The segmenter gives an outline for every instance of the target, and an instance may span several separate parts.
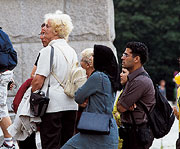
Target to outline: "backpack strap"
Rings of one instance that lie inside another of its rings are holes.
[[[53,71],[51,73],[58,82],[59,82],[60,86],[64,88],[64,84],[62,83],[65,81],[65,77],[63,81],[61,81]],[[61,52],[69,65],[70,65],[70,64],[62,49],[58,48]],[[70,69],[68,69],[68,75],[67,75],[69,79],[70,72]],[[68,66],[68,68],[69,68],[69,67]]]
[[[150,118],[149,112],[146,106],[140,101],[136,102],[139,103],[141,107],[142,107],[148,118],[149,120]],[[143,71],[144,72],[142,72],[135,77],[137,77],[141,75],[145,76],[151,79],[149,75],[148,73],[147,75],[147,73]],[[135,120],[133,115],[131,111],[130,110],[130,114],[134,125],[136,126]]]
[[[138,102],[143,109],[146,114],[148,118],[149,119],[150,119],[150,115],[148,110],[146,106],[141,102],[140,101]]]
[[[58,82],[59,82],[60,86],[64,88],[64,85],[63,84],[59,79],[56,74],[52,71],[51,73]]]
[[[149,111],[145,105],[140,101],[136,102],[139,103],[139,104],[142,108],[146,114],[149,120],[151,119]],[[143,72],[138,75],[143,75],[151,79],[149,75],[147,73]],[[154,86],[157,87],[158,87],[158,85]],[[150,108],[150,110],[151,110],[151,109]]]
[[[149,75],[148,73],[147,75],[147,73],[143,71],[144,72],[142,72],[135,77],[142,75],[147,77],[151,79]]]
[[[153,107],[154,109],[155,104],[150,110],[149,111],[146,106],[140,101],[136,102],[139,103],[140,107],[141,106],[148,117],[148,119],[150,119],[150,115],[149,112],[150,111],[152,110]],[[157,83],[155,86],[155,92],[158,87]]]
[[[64,53],[62,49],[58,48],[61,52],[69,65],[70,65],[70,63]]]

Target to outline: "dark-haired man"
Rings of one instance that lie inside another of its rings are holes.
[[[40,35],[40,38],[44,48],[45,47],[48,45],[48,41],[47,40],[44,36],[45,32],[45,24],[44,22],[41,26],[41,31],[39,35]],[[31,73],[31,78],[34,78],[35,73],[37,66],[38,58],[39,60],[40,53],[39,53],[36,60]]]
[[[120,138],[123,138],[123,149],[147,149],[152,145],[153,137],[152,132],[149,127],[147,123],[147,117],[144,111],[140,105],[139,106],[139,102],[143,103],[148,109],[149,110],[152,108],[155,103],[155,93],[152,80],[148,77],[146,76],[148,75],[143,66],[146,61],[147,61],[148,57],[148,49],[146,45],[142,43],[138,42],[131,42],[127,43],[126,48],[121,58],[122,60],[122,67],[127,69],[130,72],[127,76],[127,82],[126,84],[123,92],[119,99],[117,106],[119,112],[121,112],[121,120],[124,127],[124,130],[127,132],[126,135],[121,136],[121,132],[120,133]],[[132,112],[131,108],[134,104],[135,106]],[[142,139],[147,138],[147,141]],[[150,131],[149,133],[147,132]]]
[[[19,147],[22,149],[36,149],[37,147],[36,148],[35,136],[35,132],[33,133],[28,137],[24,140],[23,141],[19,141]],[[45,25],[45,24],[44,22],[41,26],[41,31],[39,35],[40,35],[40,38],[44,48],[45,47],[49,44],[48,43],[46,39],[45,37],[44,39],[45,29],[44,31]],[[36,60],[31,73],[31,78],[34,78],[35,72],[37,68],[37,64],[40,54],[41,53],[39,53]],[[27,148],[27,144],[29,144],[28,146]],[[29,83],[31,82],[29,81],[28,81]]]

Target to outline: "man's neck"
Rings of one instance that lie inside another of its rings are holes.
[[[136,64],[138,65],[134,65],[134,67],[133,67],[128,70],[129,72],[130,73],[131,73],[140,68],[141,67],[143,66],[140,64]]]

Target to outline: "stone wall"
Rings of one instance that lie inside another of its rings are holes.
[[[114,22],[114,11],[113,0],[0,0],[0,25],[3,29],[9,35],[18,54],[18,65],[14,71],[14,78],[18,86],[19,86],[29,77],[38,53],[38,52],[42,47],[38,34],[40,33],[40,27],[43,21],[43,18],[46,13],[53,12],[59,10],[70,15],[73,21],[74,29],[70,36],[69,41],[70,45],[75,49],[78,54],[86,48],[91,47],[95,44],[101,44],[110,46],[113,50],[116,55],[116,50],[112,43],[115,37]],[[16,93],[17,89],[9,93],[10,96],[12,96]]]

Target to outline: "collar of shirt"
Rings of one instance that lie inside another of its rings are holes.
[[[144,71],[145,71],[143,66],[139,68],[133,72],[128,75],[128,81],[130,81],[134,79],[134,78]]]
[[[61,42],[61,43],[65,42],[66,44],[66,40],[64,39],[58,39],[54,40],[50,41],[51,42],[47,45],[51,45],[50,46],[54,44],[54,43]]]

